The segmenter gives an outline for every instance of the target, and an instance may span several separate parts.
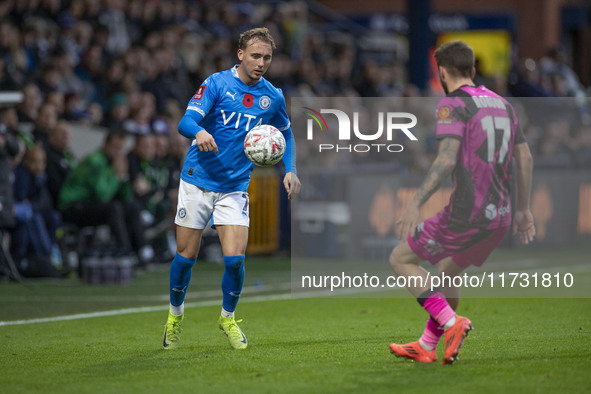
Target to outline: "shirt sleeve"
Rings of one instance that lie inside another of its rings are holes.
[[[464,135],[466,127],[466,123],[461,115],[463,113],[465,106],[464,102],[458,97],[444,97],[438,104],[436,112],[436,137],[439,139],[450,137],[458,139],[462,139]]]
[[[217,79],[214,74],[204,81],[202,85],[197,90],[188,103],[186,111],[178,126],[179,132],[184,136],[190,139],[194,139],[196,134],[204,128],[200,126],[201,119],[202,120],[216,103],[218,87]]]
[[[510,116],[512,123],[513,129],[515,130],[514,145],[515,145],[526,142],[526,140],[522,130],[519,123],[515,110],[511,105],[510,108]]]
[[[296,161],[296,150],[295,139],[294,139],[289,118],[287,114],[285,101],[281,89],[277,89],[281,98],[281,102],[277,112],[270,123],[279,130],[284,136],[286,143],[286,150],[282,160],[285,166],[286,172],[293,172],[297,174]]]
[[[271,121],[272,125],[282,132],[290,127],[290,121],[286,109],[286,105],[284,97],[281,89],[276,89],[279,94],[279,100],[278,109]]]

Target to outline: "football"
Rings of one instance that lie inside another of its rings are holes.
[[[256,165],[263,167],[271,166],[279,162],[285,153],[286,143],[284,136],[278,129],[270,125],[260,125],[255,127],[248,132],[244,141],[244,151],[247,157]]]

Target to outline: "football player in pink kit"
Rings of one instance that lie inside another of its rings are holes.
[[[438,266],[439,273],[454,278],[470,265],[480,266],[504,237],[511,225],[511,160],[516,158],[516,173],[517,197],[512,229],[524,245],[534,240],[535,229],[529,205],[531,186],[533,161],[529,148],[519,127],[514,109],[506,100],[484,87],[474,85],[474,55],[472,49],[462,41],[454,41],[441,46],[435,53],[441,84],[446,94],[437,107],[437,124],[436,135],[439,141],[438,154],[410,205],[396,223],[396,233],[403,241],[393,249],[389,262],[398,276],[423,278],[423,282],[406,281],[417,285],[408,289],[430,316],[423,334],[418,341],[406,344],[390,344],[390,351],[396,355],[421,362],[433,362],[437,360],[436,347],[441,337],[445,335],[445,350],[443,365],[455,362],[462,344],[472,327],[471,320],[455,314],[461,289],[453,287],[430,288],[428,272],[417,264],[425,259]],[[454,191],[447,206],[435,216],[419,224],[420,208],[451,173],[454,185]]]

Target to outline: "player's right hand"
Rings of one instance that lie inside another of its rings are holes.
[[[203,129],[198,132],[195,137],[196,143],[198,147],[201,152],[207,152],[214,151],[217,155],[218,151],[218,148],[212,135]]]

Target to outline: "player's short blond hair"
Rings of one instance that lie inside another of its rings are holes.
[[[254,28],[244,32],[240,35],[239,39],[238,48],[244,50],[245,50],[248,45],[249,41],[254,39],[263,41],[271,45],[272,49],[276,48],[274,40],[269,31],[266,27],[262,27],[258,28]]]

